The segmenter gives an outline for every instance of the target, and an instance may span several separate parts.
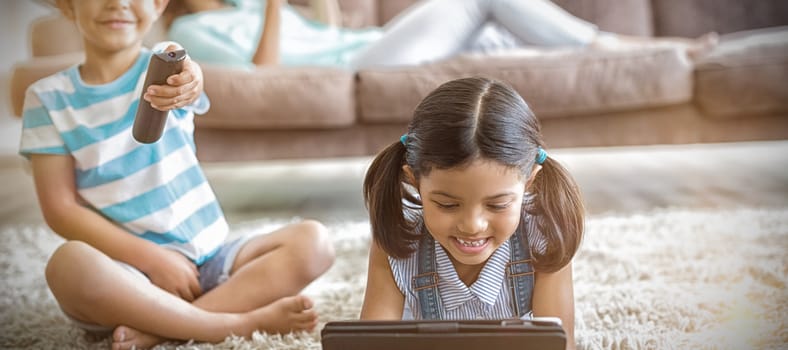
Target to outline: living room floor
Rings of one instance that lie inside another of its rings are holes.
[[[583,193],[589,215],[632,213],[667,207],[696,208],[773,207],[788,206],[788,141],[766,141],[735,143],[563,149],[549,150],[550,154],[564,164],[576,179]],[[296,160],[243,163],[208,163],[203,165],[231,225],[262,218],[314,218],[328,223],[342,220],[367,218],[361,195],[361,185],[370,157],[324,160]],[[0,161],[0,224],[33,224],[43,222],[37,206],[32,180],[21,157],[11,154],[2,154]]]

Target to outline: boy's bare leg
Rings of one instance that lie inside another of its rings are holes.
[[[197,299],[193,304],[205,310],[221,312],[244,312],[275,303],[299,292],[308,284],[327,270],[333,262],[334,255],[330,240],[321,224],[313,221],[304,221],[255,238],[246,243],[236,258],[231,273],[230,279]],[[148,348],[167,340],[131,327],[120,326],[113,333],[113,349]],[[271,329],[262,328],[261,331],[276,332]]]
[[[221,341],[229,334],[248,336],[258,329],[270,329],[284,331],[295,329],[307,329],[313,325],[316,315],[313,310],[303,310],[312,304],[306,297],[298,296],[279,300],[272,304],[243,313],[226,313],[205,311],[151,284],[142,282],[101,252],[89,245],[78,241],[68,241],[57,249],[47,265],[46,275],[49,286],[65,313],[82,321],[102,325],[128,324],[137,329],[177,339],[194,339],[211,342]]]
[[[317,222],[309,220],[286,226],[271,233],[256,237],[245,244],[238,253],[227,281],[197,299],[194,304],[205,310],[227,312],[245,312],[270,303],[283,297],[295,295],[315,279],[324,273],[333,264],[334,258],[333,246],[324,226]]]

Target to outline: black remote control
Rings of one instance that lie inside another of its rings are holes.
[[[139,99],[138,106],[132,130],[133,138],[141,143],[153,143],[159,140],[163,132],[169,112],[155,109],[146,101],[142,97],[150,85],[165,85],[167,78],[171,75],[180,73],[183,67],[183,63],[186,57],[186,50],[176,50],[165,52],[155,53],[151,57],[144,85]]]

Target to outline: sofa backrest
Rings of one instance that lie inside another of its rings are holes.
[[[661,36],[674,36],[695,37],[711,31],[715,31],[722,34],[745,30],[784,25],[788,25],[788,1],[784,0],[651,0],[654,17],[654,34]]]
[[[788,25],[788,1],[784,0],[551,0],[574,15],[598,25],[601,30],[624,34],[647,36],[673,36],[696,37],[712,30],[722,34],[736,31],[782,25]],[[420,0],[377,0],[378,20],[380,24],[384,24],[403,10]]]
[[[598,25],[602,30],[632,35],[651,36],[653,27],[650,0],[554,0],[552,1],[574,15]],[[377,0],[378,16],[380,23],[386,23],[406,8],[420,0]]]
[[[360,28],[371,26],[378,26],[380,22],[378,18],[378,2],[384,2],[387,0],[337,0],[341,13],[341,22],[343,27]],[[298,6],[302,8],[308,8],[311,3],[317,0],[288,0],[288,4]]]

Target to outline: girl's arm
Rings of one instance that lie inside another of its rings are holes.
[[[113,259],[125,262],[137,268],[149,276],[154,284],[186,300],[190,301],[200,295],[200,289],[195,266],[185,257],[179,253],[161,247],[151,242],[129,233],[81,203],[81,199],[76,190],[74,171],[74,161],[71,156],[34,154],[31,157],[31,166],[38,199],[45,221],[53,231],[67,240],[77,240],[87,243]]]
[[[267,0],[265,9],[263,29],[258,46],[252,58],[252,62],[258,66],[271,65],[275,65],[279,64],[280,32],[281,13],[283,0]]]
[[[397,287],[388,261],[387,254],[373,242],[370,249],[367,284],[363,303],[360,318],[366,320],[401,320],[404,306],[404,296]]]
[[[533,313],[534,317],[545,317],[547,316],[560,318],[567,337],[567,349],[571,350],[575,350],[574,327],[574,301],[573,290],[572,267],[571,262],[559,270],[551,273],[536,273],[535,277],[533,299]]]

